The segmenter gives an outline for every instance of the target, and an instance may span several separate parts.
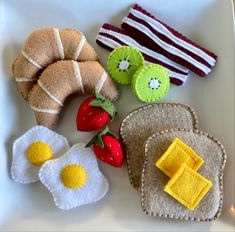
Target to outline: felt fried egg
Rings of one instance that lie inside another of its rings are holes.
[[[98,201],[99,200],[106,195],[109,187],[107,180],[104,176],[99,169],[95,155],[91,149],[85,147],[85,144],[79,143],[71,148],[65,155],[57,159],[51,160],[45,163],[41,168],[39,172],[39,177],[41,182],[46,186],[53,196],[54,201],[57,207],[61,209],[67,210],[86,204]]]
[[[11,170],[12,179],[17,182],[24,184],[31,183],[35,182],[39,180],[38,173],[41,166],[47,161],[61,156],[69,150],[69,145],[67,140],[64,136],[60,135],[45,127],[41,126],[35,126],[28,131],[16,140],[13,144],[13,159],[12,163]]]

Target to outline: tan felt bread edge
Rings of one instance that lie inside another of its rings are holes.
[[[153,103],[155,104],[150,104],[136,109],[134,110],[125,117],[121,124],[120,128],[119,133],[122,139],[125,151],[127,164],[128,174],[130,183],[135,189],[139,191],[141,189],[137,187],[133,181],[132,176],[132,172],[131,167],[128,156],[128,152],[125,143],[126,145],[126,141],[125,136],[122,132],[122,129],[125,125],[126,120],[130,118],[133,114],[138,113],[151,107],[154,107],[155,105],[162,106],[178,106],[187,109],[191,114],[193,118],[194,124],[194,129],[198,129],[198,119],[196,113],[193,108],[190,107],[180,103]]]
[[[227,156],[226,153],[224,146],[214,137],[202,131],[195,129],[181,129],[177,128],[179,129],[171,129],[158,132],[149,137],[146,141],[144,146],[145,152],[145,159],[142,172],[141,183],[141,205],[142,209],[147,215],[152,216],[168,218],[179,220],[202,221],[200,222],[210,222],[215,220],[220,216],[222,208],[223,198],[223,172],[225,165]],[[144,190],[145,186],[144,178],[145,172],[146,167],[148,159],[147,153],[148,151],[147,147],[150,140],[162,134],[170,132],[174,132],[172,131],[178,131],[193,132],[197,134],[206,136],[207,137],[219,145],[223,154],[223,162],[221,163],[220,170],[219,182],[220,184],[220,198],[219,207],[217,212],[214,218],[205,219],[190,217],[187,218],[183,217],[177,217],[174,215],[168,214],[166,215],[155,213],[146,209],[144,204],[145,196]]]

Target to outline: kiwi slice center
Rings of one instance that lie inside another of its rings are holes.
[[[129,60],[127,59],[123,59],[125,60],[120,60],[118,67],[120,71],[124,71],[129,70],[127,69],[131,66]]]
[[[148,84],[151,89],[158,89],[161,85],[161,81],[156,78],[151,78]]]

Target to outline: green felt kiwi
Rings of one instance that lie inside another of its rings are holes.
[[[137,69],[144,65],[144,59],[142,55],[139,51],[134,48],[126,46],[122,46],[115,49],[115,50],[111,52],[108,58],[107,67],[109,73],[112,78],[116,81],[121,84],[127,84],[131,83],[132,78]]]
[[[170,79],[168,73],[166,69],[160,65],[152,64],[151,64],[139,68],[134,75],[132,81],[132,89],[135,94],[139,99],[140,100],[144,102],[151,102],[159,100],[164,97],[167,93],[169,89],[170,85]]]

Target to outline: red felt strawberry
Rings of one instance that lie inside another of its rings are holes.
[[[86,147],[91,146],[93,147],[93,150],[98,159],[112,166],[116,167],[120,167],[122,166],[123,158],[123,153],[120,141],[117,138],[111,131],[110,132],[107,126],[105,129],[93,137],[91,141],[88,143]]]
[[[112,102],[101,95],[97,93],[96,92],[96,96],[90,97],[83,102],[80,106],[77,113],[77,130],[82,131],[91,131],[100,129],[106,125],[110,120],[114,118],[116,114],[116,110],[115,107]]]

